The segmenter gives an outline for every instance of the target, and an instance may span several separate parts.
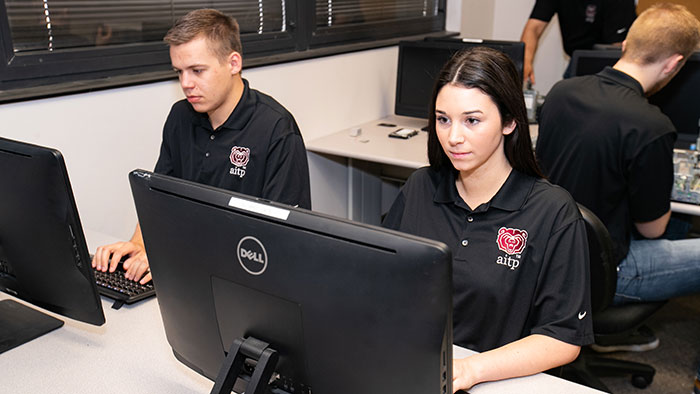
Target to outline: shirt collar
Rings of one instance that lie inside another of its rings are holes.
[[[643,86],[635,79],[631,76],[623,72],[608,66],[601,71],[596,75],[602,78],[613,82],[626,87],[638,93],[639,95],[644,96]]]
[[[240,99],[234,110],[226,121],[221,127],[225,127],[230,129],[239,130],[243,129],[255,112],[255,108],[257,103],[254,95],[250,88],[247,80],[242,78],[242,81],[244,85],[244,89]]]
[[[224,128],[236,130],[242,130],[254,114],[256,103],[256,99],[250,88],[247,79],[242,79],[244,85],[244,89],[240,99],[232,112],[224,123],[218,129]],[[201,126],[210,129],[212,128],[207,113],[199,113],[193,110],[196,114],[197,123]]]
[[[530,193],[534,185],[536,178],[521,173],[513,169],[503,185],[490,201],[484,205],[483,211],[491,207],[508,211],[514,211],[518,210],[525,204]],[[464,208],[468,207],[459,195],[456,186],[456,171],[452,170],[443,170],[437,187],[434,196],[434,203],[453,203]]]

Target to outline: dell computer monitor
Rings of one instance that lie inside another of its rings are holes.
[[[524,46],[523,42],[451,38],[435,38],[418,41],[404,41],[399,43],[399,49],[395,105],[395,114],[427,119],[431,110],[430,103],[436,78],[440,70],[453,55],[464,49],[477,46],[486,46],[503,52],[511,58],[521,76],[523,72]]]
[[[658,92],[649,97],[649,102],[657,106],[670,118],[678,133],[676,147],[686,149],[696,143],[700,126],[700,101],[696,99],[700,88],[700,53],[696,52],[691,55],[684,66],[668,84]],[[578,76],[598,73],[607,66],[613,66],[619,59],[621,54],[620,50],[576,50],[572,58],[572,74]]]
[[[451,393],[452,311],[451,255],[448,248],[442,243],[283,205],[136,169],[129,176],[167,338],[177,359],[213,381],[219,373],[227,353],[236,339],[254,338],[270,345],[280,355],[269,389],[274,393],[307,393],[322,394]],[[241,392],[249,377],[237,373],[237,392]]]
[[[101,303],[96,286],[85,240],[62,155],[57,150],[0,138],[0,240],[0,290],[11,295],[45,309],[76,320],[101,326],[105,321]],[[0,302],[0,352],[6,351],[61,326],[64,322],[8,298]]]

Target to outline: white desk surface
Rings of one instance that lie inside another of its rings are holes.
[[[678,202],[672,201],[671,204],[671,211],[675,212],[693,215],[696,216],[700,216],[700,206],[695,204]]]
[[[415,169],[428,165],[427,150],[427,132],[419,130],[427,125],[427,121],[422,119],[399,116],[393,116],[366,123],[358,126],[361,130],[360,136],[352,137],[351,132],[353,128],[344,130],[306,142],[306,149],[313,152],[398,166]],[[389,133],[401,127],[413,128],[419,131],[418,135],[405,140],[387,137]],[[391,127],[379,126],[379,123],[388,123],[397,125]]]
[[[102,303],[107,321],[103,326],[97,327],[48,313],[65,321],[65,326],[4,353],[0,354],[0,392],[17,394],[43,392],[81,394],[108,393],[189,394],[210,392],[213,382],[193,371],[176,360],[166,339],[159,312],[157,299],[153,298],[131,305],[125,305],[119,310],[111,309],[111,301],[103,296]],[[598,391],[544,374],[527,377],[477,385],[469,393],[481,394],[514,392],[539,394],[556,393],[598,393]],[[472,351],[454,346],[455,357],[467,357]],[[0,292],[0,299],[14,298]]]

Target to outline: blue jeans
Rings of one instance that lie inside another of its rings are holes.
[[[617,288],[614,303],[621,304],[630,302],[667,300],[671,298],[700,292],[700,238],[692,239],[670,240],[666,239],[642,240],[632,240],[626,257],[618,266]]]

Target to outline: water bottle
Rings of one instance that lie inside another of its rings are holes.
[[[528,81],[526,89],[523,90],[523,94],[527,112],[528,121],[535,124],[536,120],[537,92],[533,89],[530,81]]]

